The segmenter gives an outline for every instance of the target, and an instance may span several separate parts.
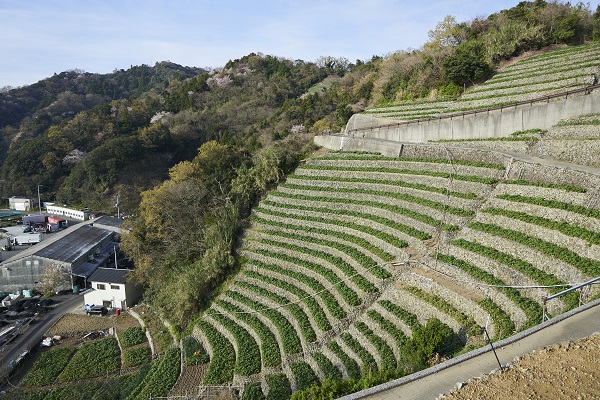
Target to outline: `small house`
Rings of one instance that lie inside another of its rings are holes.
[[[38,200],[34,198],[14,196],[9,198],[9,207],[11,210],[22,211],[32,211],[38,207]]]
[[[128,276],[132,270],[111,268],[98,268],[90,277],[88,280],[91,284],[92,290],[85,293],[84,298],[85,304],[106,306],[107,308],[120,309],[125,309],[136,304],[141,297],[142,292],[140,286],[128,281]]]

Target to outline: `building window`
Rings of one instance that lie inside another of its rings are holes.
[[[98,283],[97,285],[97,289],[101,290],[105,290],[106,289],[105,284],[102,284]]]
[[[118,285],[111,285],[111,289],[114,290],[119,290],[120,288],[120,286]]]

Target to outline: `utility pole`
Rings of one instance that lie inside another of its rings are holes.
[[[41,205],[40,190],[40,186],[44,186],[39,184],[37,186],[38,201],[38,205],[40,214],[41,214]]]
[[[120,218],[120,213],[119,202],[120,196],[118,193],[116,196],[116,201],[115,206],[117,209],[117,218]]]

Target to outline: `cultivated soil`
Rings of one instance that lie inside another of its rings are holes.
[[[552,345],[536,351],[516,360],[509,368],[466,383],[461,389],[457,389],[442,397],[443,400],[466,399],[522,400],[529,399],[600,399],[600,332],[592,336],[578,341]]]

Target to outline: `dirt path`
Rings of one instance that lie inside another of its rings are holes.
[[[468,383],[460,389],[456,389],[441,399],[448,400],[471,399],[520,400],[548,398],[546,399],[600,399],[600,333],[578,341],[552,345],[529,354],[518,360],[507,369],[491,375],[486,375],[481,378]]]

